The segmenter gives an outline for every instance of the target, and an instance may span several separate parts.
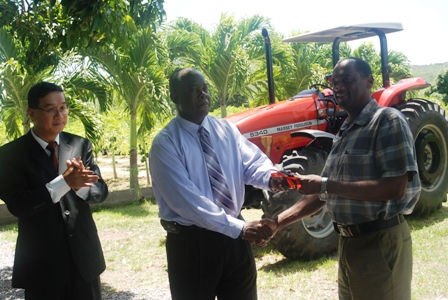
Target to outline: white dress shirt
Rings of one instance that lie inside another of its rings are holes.
[[[177,116],[155,137],[149,154],[150,168],[154,193],[159,206],[159,217],[168,221],[174,221],[185,226],[194,225],[224,234],[233,238],[238,237],[244,225],[244,221],[231,216],[215,203],[206,165],[198,134],[199,127],[203,126],[209,132],[212,144],[217,156],[236,208],[240,211],[244,201],[245,184],[264,189],[269,189],[270,174],[276,170],[269,158],[256,146],[245,138],[231,122],[207,115],[200,126]]]

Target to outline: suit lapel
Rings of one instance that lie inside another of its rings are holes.
[[[72,159],[73,157],[73,148],[69,143],[69,141],[62,131],[59,135],[59,172],[60,174],[64,173],[67,169],[66,161]]]
[[[49,157],[46,152],[41,146],[35,139],[32,134],[30,128],[30,131],[26,134],[25,139],[26,137],[26,143],[29,155],[49,173],[53,176],[55,177],[56,171]]]
[[[73,189],[70,189],[60,200],[61,211],[65,213],[67,211],[71,212],[69,216],[65,215],[64,220],[66,223],[67,229],[71,231],[73,230],[75,221],[76,221],[79,210],[78,205],[84,202],[80,202],[76,199],[79,199]],[[75,155],[74,140],[70,138],[65,134],[62,131],[59,135],[59,171],[62,175],[67,169],[66,161],[72,159]]]

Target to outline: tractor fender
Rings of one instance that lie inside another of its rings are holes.
[[[316,144],[328,152],[330,151],[335,135],[331,133],[323,131],[316,130],[310,129],[306,129],[308,130],[302,130],[294,132],[290,134],[292,138],[299,137],[305,137],[313,140],[305,147],[313,146],[316,146]]]
[[[384,106],[391,107],[399,105],[405,102],[406,92],[410,90],[416,90],[425,88],[431,85],[422,78],[407,78],[399,80],[396,84],[389,87],[378,90],[372,94],[372,97],[376,99],[379,105]]]

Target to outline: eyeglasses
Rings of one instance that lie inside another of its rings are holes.
[[[59,112],[60,113],[63,115],[67,114],[68,112],[68,108],[66,107],[62,107],[58,109],[56,108],[44,109],[37,107],[35,108],[45,112],[46,113],[52,116],[56,116]]]

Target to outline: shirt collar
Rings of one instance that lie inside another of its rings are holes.
[[[31,133],[34,138],[39,144],[43,149],[47,149],[46,148],[49,143],[46,142],[37,136],[34,132],[34,126],[31,130]],[[59,134],[58,134],[55,139],[56,142],[59,146]]]
[[[347,119],[346,119],[341,127],[341,130],[344,131],[348,129],[354,125],[352,124],[356,124],[361,126],[365,124],[370,120],[373,113],[377,108],[379,106],[375,99],[371,99],[365,106],[360,113],[353,123],[349,123],[348,117]]]
[[[209,116],[207,115],[204,119],[200,125],[198,125],[183,118],[179,115],[178,116],[177,114],[176,119],[180,126],[193,135],[197,135],[197,133],[200,127],[204,127],[209,133],[210,131],[210,125]]]

